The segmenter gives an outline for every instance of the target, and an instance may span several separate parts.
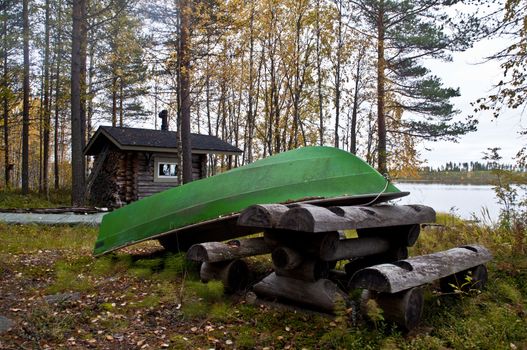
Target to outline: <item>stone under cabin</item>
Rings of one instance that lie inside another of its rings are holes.
[[[87,182],[86,194],[87,198],[92,205],[104,207],[119,207],[181,184],[181,158],[177,132],[169,130],[165,119],[160,130],[120,127],[100,126],[88,143],[84,151],[85,156],[94,156],[93,166]],[[203,178],[207,176],[208,157],[213,154],[218,155],[236,156],[242,153],[240,149],[214,136],[199,134],[191,134],[192,160],[192,171],[194,180]]]

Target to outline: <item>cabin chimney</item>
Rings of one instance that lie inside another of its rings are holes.
[[[162,110],[159,114],[159,119],[160,117],[162,121],[161,126],[161,130],[168,131],[168,111],[166,110]]]

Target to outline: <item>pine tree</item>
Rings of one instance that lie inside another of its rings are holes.
[[[22,142],[22,194],[29,194],[29,124],[30,122],[29,118],[30,108],[29,102],[30,96],[30,78],[29,76],[30,72],[29,49],[29,0],[23,0],[23,10],[22,14],[23,18],[23,59],[24,63],[23,67],[23,99]]]
[[[146,114],[141,98],[149,92],[146,87],[147,77],[147,66],[144,61],[144,52],[147,45],[146,39],[141,32],[142,22],[132,14],[133,5],[130,1],[125,4],[117,4],[115,8],[108,11],[106,16],[109,20],[106,25],[99,28],[99,33],[93,33],[91,47],[92,54],[90,58],[94,59],[93,55],[99,53],[102,57],[98,59],[100,67],[97,73],[97,80],[108,83],[99,84],[97,91],[103,90],[105,96],[100,96],[99,103],[102,107],[101,111],[106,115],[110,115],[113,126],[122,126],[144,118]],[[101,36],[101,43],[94,42]]]
[[[18,20],[22,11],[22,5],[13,0],[4,0],[0,2],[1,34],[0,54],[1,76],[0,95],[3,127],[4,175],[4,183],[6,188],[10,188],[12,184],[12,176],[14,168],[14,159],[12,157],[12,135],[10,126],[15,115],[12,110],[13,106],[17,104],[19,97],[19,91],[21,87],[19,83],[20,79],[19,72],[21,71],[19,63],[16,59],[20,52],[19,47],[20,36]]]
[[[84,51],[86,47],[85,38],[83,32],[86,27],[86,0],[73,0],[72,15],[72,42],[71,65],[71,142],[72,146],[71,150],[72,170],[72,204],[75,206],[82,206],[84,202],[85,180],[85,161],[83,153],[82,153],[85,141],[85,121],[83,111],[85,108],[84,103],[85,99],[83,74],[85,77],[85,72],[83,72],[85,55]]]
[[[444,87],[438,77],[431,75],[429,70],[423,66],[422,58],[429,57],[448,60],[447,49],[462,49],[463,42],[456,36],[447,35],[443,25],[449,19],[443,12],[445,2],[438,0],[410,1],[382,0],[351,1],[361,13],[366,28],[375,34],[377,45],[377,102],[378,170],[383,173],[387,171],[388,134],[401,134],[433,140],[444,138],[453,138],[475,129],[475,122],[470,120],[465,123],[451,121],[456,112],[449,99],[459,95],[459,90]],[[402,119],[397,129],[388,130],[386,120],[393,117],[393,111],[397,108],[402,108],[410,118]],[[436,22],[429,19],[435,18]]]

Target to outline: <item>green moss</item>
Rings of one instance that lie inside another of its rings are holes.
[[[229,305],[225,303],[214,303],[210,309],[209,313],[209,317],[212,321],[219,322],[228,322],[232,315],[232,307]]]
[[[51,285],[46,288],[46,292],[49,294],[60,293],[58,292],[76,291],[83,292],[91,290],[94,288],[94,284],[90,278],[90,277],[83,274],[79,274],[75,272],[63,269],[58,269],[56,272],[56,277],[54,281]]]
[[[151,269],[147,268],[131,267],[128,272],[133,276],[142,279],[149,279],[152,277],[153,273]]]
[[[209,307],[210,306],[205,303],[198,301],[190,301],[192,302],[187,302],[183,304],[182,309],[183,314],[187,319],[204,318],[206,317],[209,311]]]
[[[88,256],[83,256],[79,258],[71,260],[58,260],[54,267],[55,277],[51,285],[46,288],[47,293],[51,294],[60,292],[73,291],[77,291],[82,292],[91,290],[95,287],[93,279],[90,275],[90,267],[93,262],[93,258]]]
[[[115,304],[109,303],[102,303],[101,305],[100,303],[100,308],[105,311],[113,311],[115,308]]]
[[[256,306],[246,304],[242,304],[237,306],[236,311],[238,311],[239,315],[244,318],[247,319],[253,319],[259,312]]]
[[[508,281],[498,280],[492,288],[495,294],[493,295],[499,295],[502,300],[514,305],[520,305],[525,302],[525,296],[522,296],[521,292],[517,287],[513,285]]]
[[[123,318],[116,318],[110,317],[108,318],[104,318],[100,319],[99,324],[106,332],[122,332],[126,331],[130,324],[128,320]]]
[[[195,349],[195,346],[194,346],[192,341],[188,338],[178,334],[177,334],[170,337],[171,347],[173,349],[181,350],[186,349]]]
[[[183,274],[189,271],[194,271],[195,267],[192,262],[186,259],[185,254],[176,254],[168,253],[164,256],[162,269],[158,273],[156,277],[162,280],[169,280],[167,281],[175,280],[182,277]]]
[[[158,295],[154,294],[149,294],[151,295],[148,295],[142,300],[136,303],[135,304],[136,307],[140,307],[149,308],[158,306],[161,301],[161,299]]]
[[[212,304],[218,302],[222,300],[224,295],[224,289],[223,285],[221,281],[211,281],[207,283],[202,283],[198,281],[188,281],[185,286],[185,292],[192,296],[196,296],[201,299],[204,303]]]
[[[242,326],[237,329],[237,335],[234,341],[237,347],[241,349],[253,349],[256,345],[257,334],[256,333],[254,329],[246,326]]]
[[[180,254],[164,253],[160,256],[136,259],[132,255],[115,253],[107,256],[100,257],[94,267],[94,271],[102,275],[107,275],[125,272],[135,277],[142,279],[150,279],[164,281],[174,281],[179,279],[186,274],[193,277],[193,273],[188,273],[194,271],[194,265],[187,261],[184,254]]]
[[[180,303],[178,292],[181,284],[168,281],[162,281],[157,283],[154,289],[156,294],[160,296],[160,301],[164,303]]]
[[[346,329],[336,328],[331,330],[322,336],[318,344],[321,348],[328,349],[356,349],[363,348],[364,344],[360,336],[361,335],[357,336],[357,334],[350,332]]]

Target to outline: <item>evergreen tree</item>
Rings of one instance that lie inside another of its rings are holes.
[[[23,20],[23,95],[22,144],[22,194],[28,194],[29,190],[29,125],[30,121],[29,119],[30,107],[29,103],[30,95],[30,81],[29,40],[30,33],[29,32],[29,0],[23,0],[23,10],[22,14]]]
[[[72,33],[71,72],[71,142],[72,146],[71,150],[72,166],[72,203],[75,207],[84,205],[85,179],[85,158],[82,152],[85,144],[85,116],[83,112],[85,109],[85,86],[84,82],[85,72],[85,62],[86,38],[84,34],[87,24],[86,12],[87,5],[86,0],[73,0],[72,13]]]
[[[465,48],[460,37],[447,35],[444,26],[449,18],[444,13],[444,1],[436,0],[412,1],[384,0],[353,0],[356,9],[361,12],[364,26],[373,33],[377,42],[377,101],[378,169],[383,173],[387,171],[387,136],[390,132],[395,136],[402,134],[433,140],[444,138],[453,138],[475,129],[475,121],[464,123],[452,121],[455,111],[450,101],[451,97],[459,96],[458,89],[444,88],[439,78],[433,75],[423,64],[423,58],[428,57],[439,59],[448,59],[447,50]],[[401,120],[397,128],[387,129],[387,119],[392,117],[393,111],[398,108],[402,108],[408,117]]]
[[[19,20],[22,9],[21,5],[18,1],[10,0],[1,0],[0,5],[1,36],[0,55],[1,78],[0,91],[0,101],[2,113],[3,130],[4,172],[4,182],[6,189],[11,186],[14,161],[12,154],[11,130],[10,126],[13,122],[14,114],[12,110],[19,100],[21,87],[19,82],[21,69],[19,63],[16,58],[20,51],[19,44],[21,35],[20,30]]]
[[[103,43],[91,43],[99,46],[98,51],[103,57],[99,60],[100,68],[98,72],[98,81],[103,82],[97,91],[103,90],[104,94],[99,102],[102,112],[111,116],[112,126],[122,126],[146,117],[142,99],[149,91],[146,87],[147,77],[147,66],[144,61],[144,53],[147,43],[145,36],[141,33],[142,23],[133,13],[133,4],[129,2],[125,4],[119,4],[111,10],[107,11],[107,16],[111,19],[106,26],[101,27]],[[94,55],[98,50],[93,49]]]

